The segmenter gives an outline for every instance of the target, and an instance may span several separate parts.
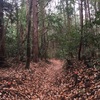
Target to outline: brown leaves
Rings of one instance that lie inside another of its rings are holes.
[[[24,68],[24,64],[21,63],[16,69],[16,67],[12,67],[7,69],[1,69],[0,72],[0,99],[9,100],[99,100],[100,98],[100,84],[99,80],[100,78],[99,74],[100,74],[99,70],[98,70],[94,68],[87,68],[80,62],[76,62],[78,61],[73,62],[73,67],[70,68],[65,71],[63,71],[63,66],[62,68],[63,62],[63,61],[52,59],[50,64],[48,64],[42,61],[36,64],[37,63],[31,63],[31,67],[29,70],[25,70]],[[13,63],[12,65],[14,65]]]

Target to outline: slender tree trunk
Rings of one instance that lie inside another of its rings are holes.
[[[5,54],[5,44],[4,40],[5,40],[4,34],[4,30],[3,17],[3,0],[0,0],[0,65],[1,67],[4,63],[5,59],[4,60]]]
[[[81,35],[79,47],[78,56],[78,60],[81,60],[81,54],[82,50],[83,38],[83,0],[81,0],[81,4],[79,5],[80,7],[80,21],[81,31]]]
[[[100,0],[98,2],[98,10],[100,13]]]
[[[67,11],[66,9],[67,19],[67,30],[69,34],[70,32],[71,20],[69,13],[69,5],[68,0],[66,0],[66,5]]]
[[[64,22],[64,26],[63,26],[66,33],[67,29],[66,31],[67,27],[67,20],[66,16],[65,7],[63,6],[65,6],[63,1],[61,0],[60,3],[61,1],[62,9],[61,9],[63,13]]]
[[[77,30],[77,26],[76,15],[76,5],[74,3],[74,13],[75,23],[74,21],[75,25],[75,26]]]
[[[18,11],[19,13],[18,8],[18,3],[16,1],[16,19],[17,17],[16,23],[16,27],[17,39],[17,50],[18,48],[17,52],[18,60],[20,56],[20,41],[19,28],[19,18]]]
[[[32,10],[31,12],[32,8],[32,0],[30,0],[29,12],[28,23],[28,27],[27,40],[27,56],[26,67],[24,68],[29,69],[30,65],[30,54],[31,56],[30,51],[30,37],[31,25],[31,14]]]
[[[23,61],[24,59],[23,60],[24,56],[24,47],[25,43],[24,45],[25,41],[25,37],[26,37],[27,40],[27,36],[25,36],[25,35],[24,28],[22,24],[23,23],[18,24],[20,25],[19,34],[20,32],[20,52],[19,50],[20,54],[20,61]],[[27,29],[28,29],[28,28],[27,27]]]
[[[84,29],[85,35],[88,30],[87,22],[88,23],[88,9],[87,9],[88,7],[87,7],[87,0],[84,0],[84,11],[85,11],[85,29]],[[83,44],[83,51],[85,51],[86,48],[86,46]],[[84,34],[83,34],[84,35]],[[84,37],[84,36],[83,36]],[[84,53],[84,52],[83,52]]]
[[[37,0],[33,0],[33,29],[34,27],[33,32],[34,30],[33,35],[33,48],[32,46],[33,54],[33,60],[34,62],[38,62],[39,60],[39,56],[38,58],[39,54],[39,50],[38,37],[38,1]]]
[[[95,20],[96,22],[96,18],[97,8],[96,6],[97,2],[96,0],[94,1],[94,5],[95,15]],[[97,25],[95,25],[96,27],[96,29],[94,33],[95,33],[95,36],[98,32],[97,33],[98,29],[97,31]]]
[[[41,51],[40,49],[41,53],[40,51],[41,55],[40,53],[41,59],[45,59],[46,61],[47,53],[46,45],[47,43],[46,38],[46,34],[45,29],[46,31],[45,20],[45,7],[44,9],[45,4],[44,0],[42,0],[40,4],[40,14],[41,24],[40,28],[41,26]]]
[[[88,17],[91,24],[91,18],[90,11],[89,0],[87,0],[87,5],[88,13]]]
[[[84,1],[85,15],[85,23],[87,24],[88,19],[88,15],[87,6],[87,0]]]

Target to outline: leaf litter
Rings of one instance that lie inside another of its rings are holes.
[[[94,68],[88,68],[81,62],[79,62],[75,61],[72,67],[65,70],[63,67],[64,61],[54,59],[50,59],[52,60],[48,60],[52,63],[48,64],[42,61],[36,64],[36,63],[31,62],[30,69],[28,70],[24,70],[25,64],[21,62],[18,64],[12,64],[12,67],[3,69],[0,69],[0,100],[100,100],[100,70],[93,67]]]

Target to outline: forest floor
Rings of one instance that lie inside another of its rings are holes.
[[[100,70],[99,70],[95,68],[88,68],[81,62],[77,62],[76,60],[73,64],[73,67],[71,67],[67,70],[64,69],[63,64],[64,66],[64,61],[59,60],[55,59],[51,59],[49,64],[42,61],[38,62],[40,63],[35,63],[31,62],[30,68],[29,70],[25,70],[25,63],[21,63],[21,61],[19,64],[12,62],[12,67],[8,68],[1,68],[0,71],[0,100],[100,100]]]

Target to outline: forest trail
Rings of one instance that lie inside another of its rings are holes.
[[[3,69],[0,70],[0,83],[2,84],[1,87],[1,93],[0,91],[1,96],[0,99],[4,98],[9,98],[7,99],[10,100],[10,98],[18,97],[13,100],[61,100],[60,97],[60,91],[62,91],[63,86],[61,86],[62,74],[62,67],[64,62],[60,60],[52,59],[49,60],[50,63],[48,65],[46,62],[40,61],[39,63],[35,63],[31,62],[29,70],[25,70],[25,65],[21,63],[17,66],[12,64],[12,66],[11,68]],[[10,92],[9,97],[8,97],[8,93],[7,94],[6,91],[8,92],[8,91]],[[19,94],[21,95],[17,95],[16,92]],[[4,90],[6,86],[6,88],[8,89]],[[10,86],[6,85],[9,84]],[[2,92],[4,92],[5,90],[5,93]]]
[[[41,61],[39,63],[35,63],[31,62],[30,68],[29,70],[25,70],[25,63],[23,63],[21,62],[18,66],[14,64],[13,63],[11,68],[0,69],[0,100],[73,100],[77,98],[77,100],[80,98],[80,100],[82,100],[82,98],[86,98],[84,100],[87,98],[88,98],[87,100],[99,100],[98,98],[100,97],[100,81],[95,78],[95,75],[99,75],[99,71],[93,68],[89,69],[88,69],[80,63],[76,64],[75,68],[73,65],[73,70],[66,70],[66,73],[63,68],[64,61],[55,59],[51,59],[49,64],[45,62]],[[77,72],[78,79],[76,79],[81,81],[79,82],[77,82],[76,86],[74,77],[75,73],[73,72]],[[86,82],[85,82],[86,78],[87,79],[89,83],[88,87]],[[91,91],[94,90],[94,91],[92,94]],[[87,94],[89,93],[90,95]],[[67,72],[67,76],[66,74]],[[80,66],[82,67],[79,67]],[[83,92],[80,92],[81,91]]]
[[[62,70],[63,62],[61,60],[57,60],[54,59],[50,60],[51,64],[50,65],[46,70],[44,74],[45,74],[47,78],[46,79],[48,80],[45,80],[45,86],[48,82],[48,88],[50,88],[50,85],[54,83],[57,77],[59,77],[60,74]]]
[[[63,63],[63,61],[59,60],[52,59],[51,61],[50,59],[51,64],[49,68],[47,69],[45,73],[48,75],[48,78],[53,79],[57,76],[56,75],[60,73],[62,69]]]
[[[48,100],[53,100],[53,98],[55,97],[51,96],[55,94],[56,96],[56,93],[59,93],[57,92],[58,90],[57,82],[58,84],[57,79],[62,76],[61,75],[63,65],[63,61],[54,59],[50,59],[52,60],[49,60],[51,64],[49,64],[49,65],[43,73],[41,77],[40,78],[41,87],[40,85],[41,90],[42,88],[44,89],[40,92],[43,94],[39,95],[41,94],[38,95],[39,99],[40,100],[47,100],[48,97]],[[56,100],[58,98],[57,95],[55,99]],[[37,100],[37,98],[34,98],[34,100],[36,99]],[[59,83],[58,85],[60,85]],[[44,80],[41,80],[42,79]]]

